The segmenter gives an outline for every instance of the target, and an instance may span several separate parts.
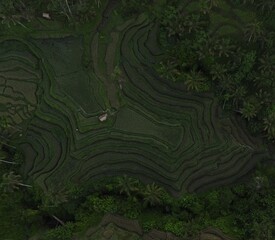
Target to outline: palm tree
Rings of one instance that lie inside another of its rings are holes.
[[[264,220],[257,222],[257,220],[253,220],[252,227],[253,239],[256,240],[260,240],[264,239],[266,240],[270,240],[274,239],[273,230],[274,228],[270,220],[268,219],[264,219]]]
[[[12,164],[13,165],[18,164],[14,162],[1,159],[0,160],[1,163]]]
[[[269,12],[273,11],[274,8],[275,10],[275,1],[273,0],[260,0],[257,5],[260,9],[261,8],[262,11],[271,11]]]
[[[268,139],[273,140],[275,139],[275,105],[273,105],[273,107],[269,111],[267,117],[263,119],[264,121],[264,130],[267,131],[267,135]]]
[[[204,12],[202,13],[204,14],[208,14],[211,10],[214,7],[218,7],[220,4],[220,0],[204,0],[200,1],[200,11]]]
[[[138,192],[139,188],[138,187],[140,183],[139,180],[131,178],[125,175],[122,175],[124,176],[118,178],[118,183],[117,185],[119,189],[120,194],[125,194],[129,197],[134,193]]]
[[[2,179],[1,187],[3,188],[4,192],[13,192],[14,190],[18,190],[20,186],[31,188],[32,186],[27,184],[23,184],[20,175],[16,175],[12,170],[11,172],[3,174]]]
[[[1,1],[0,6],[0,19],[2,19],[1,23],[4,24],[6,24],[9,28],[11,25],[15,25],[18,24],[25,28],[28,28],[22,23],[22,19],[29,20],[30,18],[30,16],[23,12],[22,6],[19,7],[19,9],[15,8],[15,5],[13,1]],[[20,1],[21,5],[23,4],[24,6],[24,3]]]
[[[237,108],[239,104],[239,103],[244,100],[245,97],[247,93],[247,90],[245,86],[243,86],[237,85],[235,88],[233,93],[232,94],[233,99],[233,103]]]
[[[235,46],[232,44],[230,39],[226,38],[221,38],[223,39],[217,39],[214,43],[213,49],[215,53],[216,52],[219,57],[228,57],[232,54],[233,54],[235,50]]]
[[[224,94],[224,92],[225,92],[231,96],[231,94],[235,86],[234,81],[234,77],[232,75],[228,74],[224,74],[224,76],[223,74],[219,80],[219,87],[221,90],[220,94]]]
[[[248,38],[248,42],[255,42],[261,38],[264,34],[263,27],[263,23],[258,21],[255,21],[255,22],[247,24],[244,30],[244,35],[245,33],[246,38]]]
[[[264,105],[265,104],[269,104],[271,103],[273,98],[272,96],[273,94],[269,91],[261,89],[256,93],[256,98],[258,99],[259,103],[260,104]]]
[[[7,159],[9,156],[7,152],[3,150],[1,144],[0,145],[0,162],[2,163],[11,164],[13,165],[18,164],[16,162],[12,161],[8,161]]]
[[[243,106],[244,107],[240,109],[240,112],[245,119],[250,120],[256,116],[258,111],[257,107],[253,104],[249,102],[244,102]]]
[[[202,24],[204,23],[200,20],[200,16],[199,15],[191,14],[193,15],[188,15],[184,20],[183,24],[183,28],[185,28],[188,32],[189,33],[193,32],[197,32],[202,29]]]
[[[47,208],[50,207],[56,207],[63,203],[66,203],[68,200],[68,192],[65,187],[51,187],[46,191],[44,193],[43,202],[43,206]]]
[[[157,70],[161,77],[174,81],[176,81],[181,75],[180,71],[178,69],[178,64],[176,59],[168,59],[164,62],[160,62],[159,66]]]
[[[70,6],[68,2],[68,0],[51,0],[51,4],[48,5],[48,10],[58,11],[60,13],[66,16],[68,20],[71,20],[73,18],[73,14]]]
[[[228,69],[226,65],[222,64],[219,64],[217,63],[213,65],[210,71],[211,76],[212,80],[220,80],[225,77],[225,76],[228,71]]]
[[[99,8],[101,4],[101,0],[95,0],[95,3],[97,6]]]
[[[255,75],[253,81],[253,85],[259,89],[263,92],[269,92],[275,85],[275,81],[274,77],[271,72],[265,71],[266,72],[261,71],[261,73],[257,75]],[[272,98],[271,97],[268,101],[272,100]]]
[[[151,205],[149,206],[154,206],[160,204],[161,202],[162,197],[164,193],[163,189],[155,184],[156,183],[151,183],[153,184],[148,184],[145,189],[143,194],[144,204],[146,206]]]
[[[52,186],[50,187],[45,191],[41,194],[42,201],[42,205],[40,207],[41,210],[46,212],[48,214],[58,222],[62,225],[65,225],[64,221],[63,221],[58,217],[55,215],[54,214],[56,211],[57,207],[61,206],[60,205],[65,203],[68,202],[68,197],[69,191],[64,187],[62,187],[59,185],[54,187]]]
[[[202,75],[200,71],[196,71],[193,69],[187,74],[185,74],[185,79],[184,83],[187,87],[187,90],[193,90],[198,91],[196,92],[202,91],[207,89],[206,78]]]
[[[259,69],[262,73],[266,73],[267,75],[267,73],[271,75],[273,74],[274,76],[275,70],[275,66],[274,64],[275,60],[275,56],[273,55],[271,56],[267,54],[263,55],[259,60],[260,64]]]
[[[218,7],[220,4],[220,0],[206,0],[207,4],[208,4],[210,9],[212,9],[214,7]]]
[[[1,1],[0,4],[0,8],[1,18],[4,19],[11,17],[12,17],[12,15],[16,14],[16,13],[13,2],[11,1]]]
[[[200,1],[200,12],[201,12],[206,15],[207,14],[209,14],[211,10],[211,9],[207,3],[207,2],[203,0],[204,1]]]
[[[13,129],[18,130],[17,128],[11,126],[3,121],[3,119],[1,119],[0,124],[0,142],[1,140],[0,144],[3,145],[8,146],[10,148],[16,149],[16,147],[11,145],[11,140],[13,133],[12,135],[11,128],[15,128]]]

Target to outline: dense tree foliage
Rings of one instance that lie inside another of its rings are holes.
[[[274,29],[270,27],[270,22],[273,14],[274,17],[274,1],[234,1],[236,8],[244,7],[254,9],[258,19],[243,26],[242,27],[243,35],[237,36],[228,34],[223,36],[212,34],[210,27],[211,8],[218,8],[222,1],[202,1],[203,5],[200,11],[186,11],[181,1],[172,1],[163,12],[156,14],[161,24],[162,32],[162,44],[166,51],[165,56],[159,65],[158,70],[163,77],[176,81],[182,81],[186,84],[187,90],[199,92],[206,91],[213,89],[218,97],[224,109],[231,110],[240,113],[242,117],[246,119],[252,132],[259,134],[263,133],[268,139],[274,140],[275,90],[275,71],[274,38],[275,34]],[[259,7],[266,13],[264,18],[261,11],[256,11]]]

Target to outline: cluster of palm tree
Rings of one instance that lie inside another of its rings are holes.
[[[125,195],[129,198],[135,201],[139,198],[143,200],[144,206],[153,206],[160,205],[162,201],[162,198],[164,194],[164,189],[159,186],[154,183],[154,182],[145,186],[142,185],[139,180],[123,175],[125,176],[119,177],[118,176],[117,183],[117,187],[119,190],[120,194],[124,194]]]
[[[269,139],[274,139],[273,114],[267,113],[266,109],[270,109],[272,105],[275,92],[275,58],[274,51],[275,33],[271,31],[267,32],[268,27],[265,21],[261,20],[256,20],[243,26],[243,38],[237,39],[238,38],[212,36],[208,31],[207,24],[201,20],[205,18],[199,12],[196,16],[194,13],[188,15],[182,10],[172,5],[167,7],[168,17],[166,12],[161,20],[162,28],[167,34],[168,40],[166,44],[167,53],[161,64],[159,69],[163,77],[176,81],[182,81],[185,83],[187,90],[198,92],[208,90],[211,85],[222,102],[224,108],[232,110],[240,114],[252,126],[257,126],[255,133],[261,134],[265,131]],[[260,7],[266,10],[272,10],[274,7],[274,0],[269,1],[239,0],[239,4],[247,4]],[[208,9],[219,7],[220,1],[201,1],[200,3]],[[177,41],[173,41],[176,37]]]
[[[164,13],[160,18],[161,24],[162,22],[162,27],[164,28],[167,33],[168,38],[173,38],[179,41],[183,40],[186,36],[186,34],[193,34],[202,30],[208,23],[202,15],[198,14],[186,14],[181,8],[177,8],[170,6],[164,11]]]

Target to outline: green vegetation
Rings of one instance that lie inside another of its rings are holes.
[[[78,22],[83,23],[91,21],[95,18],[97,10],[101,6],[102,2],[101,0],[87,1],[89,0],[53,0],[47,1],[41,0],[37,0],[17,1],[10,0],[6,1],[0,1],[0,17],[2,20],[2,24],[7,24],[10,28],[12,24],[19,24],[25,28],[24,21],[29,21],[33,20],[36,16],[40,15],[41,16],[43,12],[46,13],[46,12],[51,14],[50,17],[55,18],[59,18],[64,19],[70,22]]]
[[[135,0],[56,0],[46,1],[38,0],[16,1],[0,1],[0,235],[0,239],[32,239],[51,240],[81,238],[88,232],[94,232],[96,237],[116,231],[118,236],[128,235],[111,224],[103,231],[99,225],[103,217],[110,213],[138,221],[144,232],[149,232],[154,229],[172,233],[182,239],[193,239],[206,228],[215,228],[236,239],[274,240],[275,192],[274,148],[275,132],[275,92],[274,1],[180,0],[165,1]],[[138,239],[142,234],[133,232],[133,239]]]
[[[171,232],[184,239],[189,239],[194,237],[201,231],[209,226],[221,229],[225,233],[238,239],[273,239],[275,234],[274,221],[275,207],[274,209],[275,195],[274,187],[275,169],[267,165],[261,165],[248,181],[231,187],[219,188],[200,194],[185,193],[176,198],[154,183],[145,185],[137,180],[127,176],[104,179],[100,179],[85,189],[71,185],[66,185],[66,198],[62,197],[51,198],[50,205],[48,199],[48,193],[44,193],[37,188],[30,190],[22,188],[10,193],[2,192],[1,199],[1,238],[10,237],[14,239],[24,239],[38,232],[41,239],[49,240],[56,239],[70,239],[76,235],[80,236],[86,229],[99,224],[104,213],[112,213],[138,220],[146,232],[155,229]],[[14,228],[18,228],[11,237],[10,230]],[[6,216],[9,216],[9,221],[5,221]],[[26,233],[25,228],[31,229]],[[1,186],[6,185],[3,180]]]
[[[215,91],[224,109],[240,113],[248,122],[249,127],[254,134],[265,135],[268,139],[273,141],[275,137],[273,129],[274,124],[273,120],[274,110],[275,77],[274,38],[274,10],[275,6],[273,1],[234,1],[229,6],[227,1],[200,1],[193,1],[193,3],[185,3],[173,1],[166,9],[163,15],[159,16],[164,36],[163,44],[167,50],[159,68],[161,75],[175,81],[183,81],[186,85],[188,90],[193,90],[198,92],[211,90]],[[226,31],[225,26],[230,26],[231,32]],[[258,11],[260,7],[264,13]]]

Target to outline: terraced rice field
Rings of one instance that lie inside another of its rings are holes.
[[[162,50],[158,46],[158,25],[144,14],[115,26],[111,15],[109,20],[93,31],[89,47],[84,47],[83,36],[71,36],[55,38],[35,37],[27,41],[20,39],[2,39],[0,45],[0,114],[7,116],[10,123],[20,125],[24,131],[20,143],[26,157],[22,171],[24,175],[30,177],[41,186],[46,188],[70,181],[74,183],[88,183],[99,177],[123,174],[135,176],[146,182],[154,181],[163,186],[173,193],[185,191],[200,191],[216,186],[234,182],[248,173],[258,162],[269,155],[262,143],[252,137],[238,119],[223,116],[217,101],[211,93],[195,94],[187,92],[183,84],[160,78],[154,70],[154,66],[162,54]],[[98,118],[107,112],[107,120],[102,122]],[[84,62],[88,55],[88,65]]]

